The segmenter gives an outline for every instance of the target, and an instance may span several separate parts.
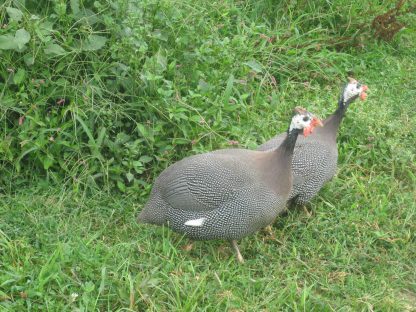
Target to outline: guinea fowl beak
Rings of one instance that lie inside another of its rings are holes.
[[[323,124],[322,121],[318,118],[317,117],[313,117],[311,121],[311,123],[309,127],[305,127],[303,131],[303,135],[306,137],[312,133],[314,128],[317,126],[321,126],[322,128]]]
[[[363,85],[362,87],[362,91],[360,95],[360,99],[364,101],[365,99],[366,101],[367,95],[366,91],[368,91],[368,87],[367,85]]]

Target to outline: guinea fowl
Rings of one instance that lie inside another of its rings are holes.
[[[339,126],[349,105],[359,97],[364,101],[366,97],[367,86],[361,84],[354,79],[349,78],[349,82],[344,87],[338,103],[338,107],[334,113],[324,120],[322,128],[318,128],[313,134],[307,137],[301,137],[297,140],[294,152],[292,165],[293,171],[293,187],[290,195],[289,200],[301,205],[307,203],[318,193],[322,186],[334,176],[336,172],[338,155],[336,139]],[[283,133],[260,145],[257,150],[262,151],[272,150],[277,148],[281,145],[285,138],[285,134]]]
[[[190,238],[198,240],[225,239],[230,241],[235,250],[239,261],[244,262],[236,241],[259,230],[272,223],[277,215],[284,209],[292,186],[292,174],[291,166],[294,147],[299,133],[309,134],[315,126],[322,125],[321,121],[310,113],[298,107],[292,119],[285,138],[279,148],[272,151],[262,152],[243,149],[225,149],[187,157],[165,169],[155,181],[149,200],[137,218],[139,222],[161,225],[167,224],[172,230],[183,233]]]

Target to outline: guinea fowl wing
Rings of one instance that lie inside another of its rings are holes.
[[[237,193],[246,186],[255,183],[254,174],[244,166],[244,157],[235,158],[235,156],[224,154],[207,153],[190,157],[173,165],[169,168],[159,177],[158,185],[161,197],[171,208],[197,212],[208,211],[216,209],[228,201],[235,199]]]

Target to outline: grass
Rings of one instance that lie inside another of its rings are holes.
[[[85,55],[77,50],[61,57],[68,73],[59,72],[58,65],[40,55],[44,75],[49,69],[54,75],[68,78],[63,92],[58,82],[37,94],[25,84],[8,89],[2,79],[2,128],[0,152],[4,172],[0,200],[0,311],[373,311],[416,311],[416,215],[415,116],[416,37],[414,21],[389,44],[368,39],[360,50],[349,49],[338,52],[328,47],[316,49],[317,43],[324,46],[327,38],[334,38],[345,16],[333,7],[325,14],[325,7],[291,7],[286,17],[269,1],[244,4],[227,1],[212,4],[162,1],[147,1],[143,25],[132,19],[128,22],[157,38],[145,39],[153,56],[140,63],[140,53],[130,60],[132,42],[121,42],[119,46],[108,28],[109,46]],[[369,100],[351,105],[341,128],[338,143],[340,153],[338,174],[305,209],[298,207],[276,221],[272,233],[258,233],[241,241],[240,248],[247,263],[239,266],[228,243],[220,241],[197,242],[191,251],[182,250],[190,241],[164,228],[136,224],[135,217],[147,198],[152,179],[169,163],[186,155],[227,146],[229,140],[238,140],[241,146],[252,148],[286,128],[292,106],[301,105],[324,117],[334,110],[340,83],[348,70],[370,87]],[[29,153],[22,157],[20,173],[14,165],[25,147],[5,150],[6,139],[34,140],[55,127],[59,120],[65,125],[64,137],[72,149],[55,149],[37,141],[38,155]],[[114,90],[114,97],[108,95],[110,88],[105,79],[111,51],[130,67],[131,72],[116,74],[125,78],[143,72],[163,76],[163,80],[137,79],[132,89]],[[42,102],[51,90],[65,96],[76,94],[77,112],[72,105],[66,114],[41,114],[25,106],[24,93],[30,93],[42,112]],[[82,86],[77,79],[83,70],[91,81],[87,91],[96,90],[97,102],[82,102]],[[280,45],[259,41],[259,34],[283,36],[288,29],[295,34]],[[37,127],[30,124],[24,129],[12,123],[20,116],[15,111],[26,113],[27,119],[36,121]],[[164,61],[164,56],[177,70],[167,68],[156,74],[148,68]],[[2,53],[6,64],[23,68],[16,55]],[[44,155],[64,158],[45,170]],[[69,42],[77,35],[68,33],[60,44],[70,51]],[[140,169],[135,171],[133,161],[144,156]],[[22,103],[5,102],[13,93]],[[352,4],[347,11],[359,13],[360,5]],[[72,22],[63,18],[59,27],[66,29]],[[134,180],[126,181],[125,172],[134,173]],[[108,57],[103,61],[93,55],[101,52]],[[135,126],[125,124],[135,118],[141,122]],[[87,71],[96,68],[96,81]],[[167,33],[147,29],[149,24]],[[34,69],[24,67],[28,78]],[[165,49],[161,57],[156,42]],[[8,72],[2,63],[2,77]],[[185,48],[193,43],[192,54]],[[280,84],[273,87],[271,76]],[[157,14],[159,4],[165,15]],[[94,176],[108,177],[104,182]],[[299,19],[304,11],[307,20]]]

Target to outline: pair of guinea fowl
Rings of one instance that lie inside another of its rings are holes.
[[[316,195],[325,182],[331,179],[336,172],[338,154],[336,142],[337,131],[348,106],[359,97],[365,100],[367,87],[350,78],[341,94],[336,111],[322,122],[311,113],[301,108],[296,108],[287,132],[276,136],[259,147],[257,151],[242,149],[225,149],[187,157],[173,164],[163,171],[154,183],[149,200],[137,218],[141,222],[162,225],[167,225],[172,229],[196,240],[225,239],[232,243],[239,261],[244,262],[237,244],[238,240],[272,224],[276,217],[284,211],[288,199],[303,205]],[[317,125],[321,126],[312,132]]]

